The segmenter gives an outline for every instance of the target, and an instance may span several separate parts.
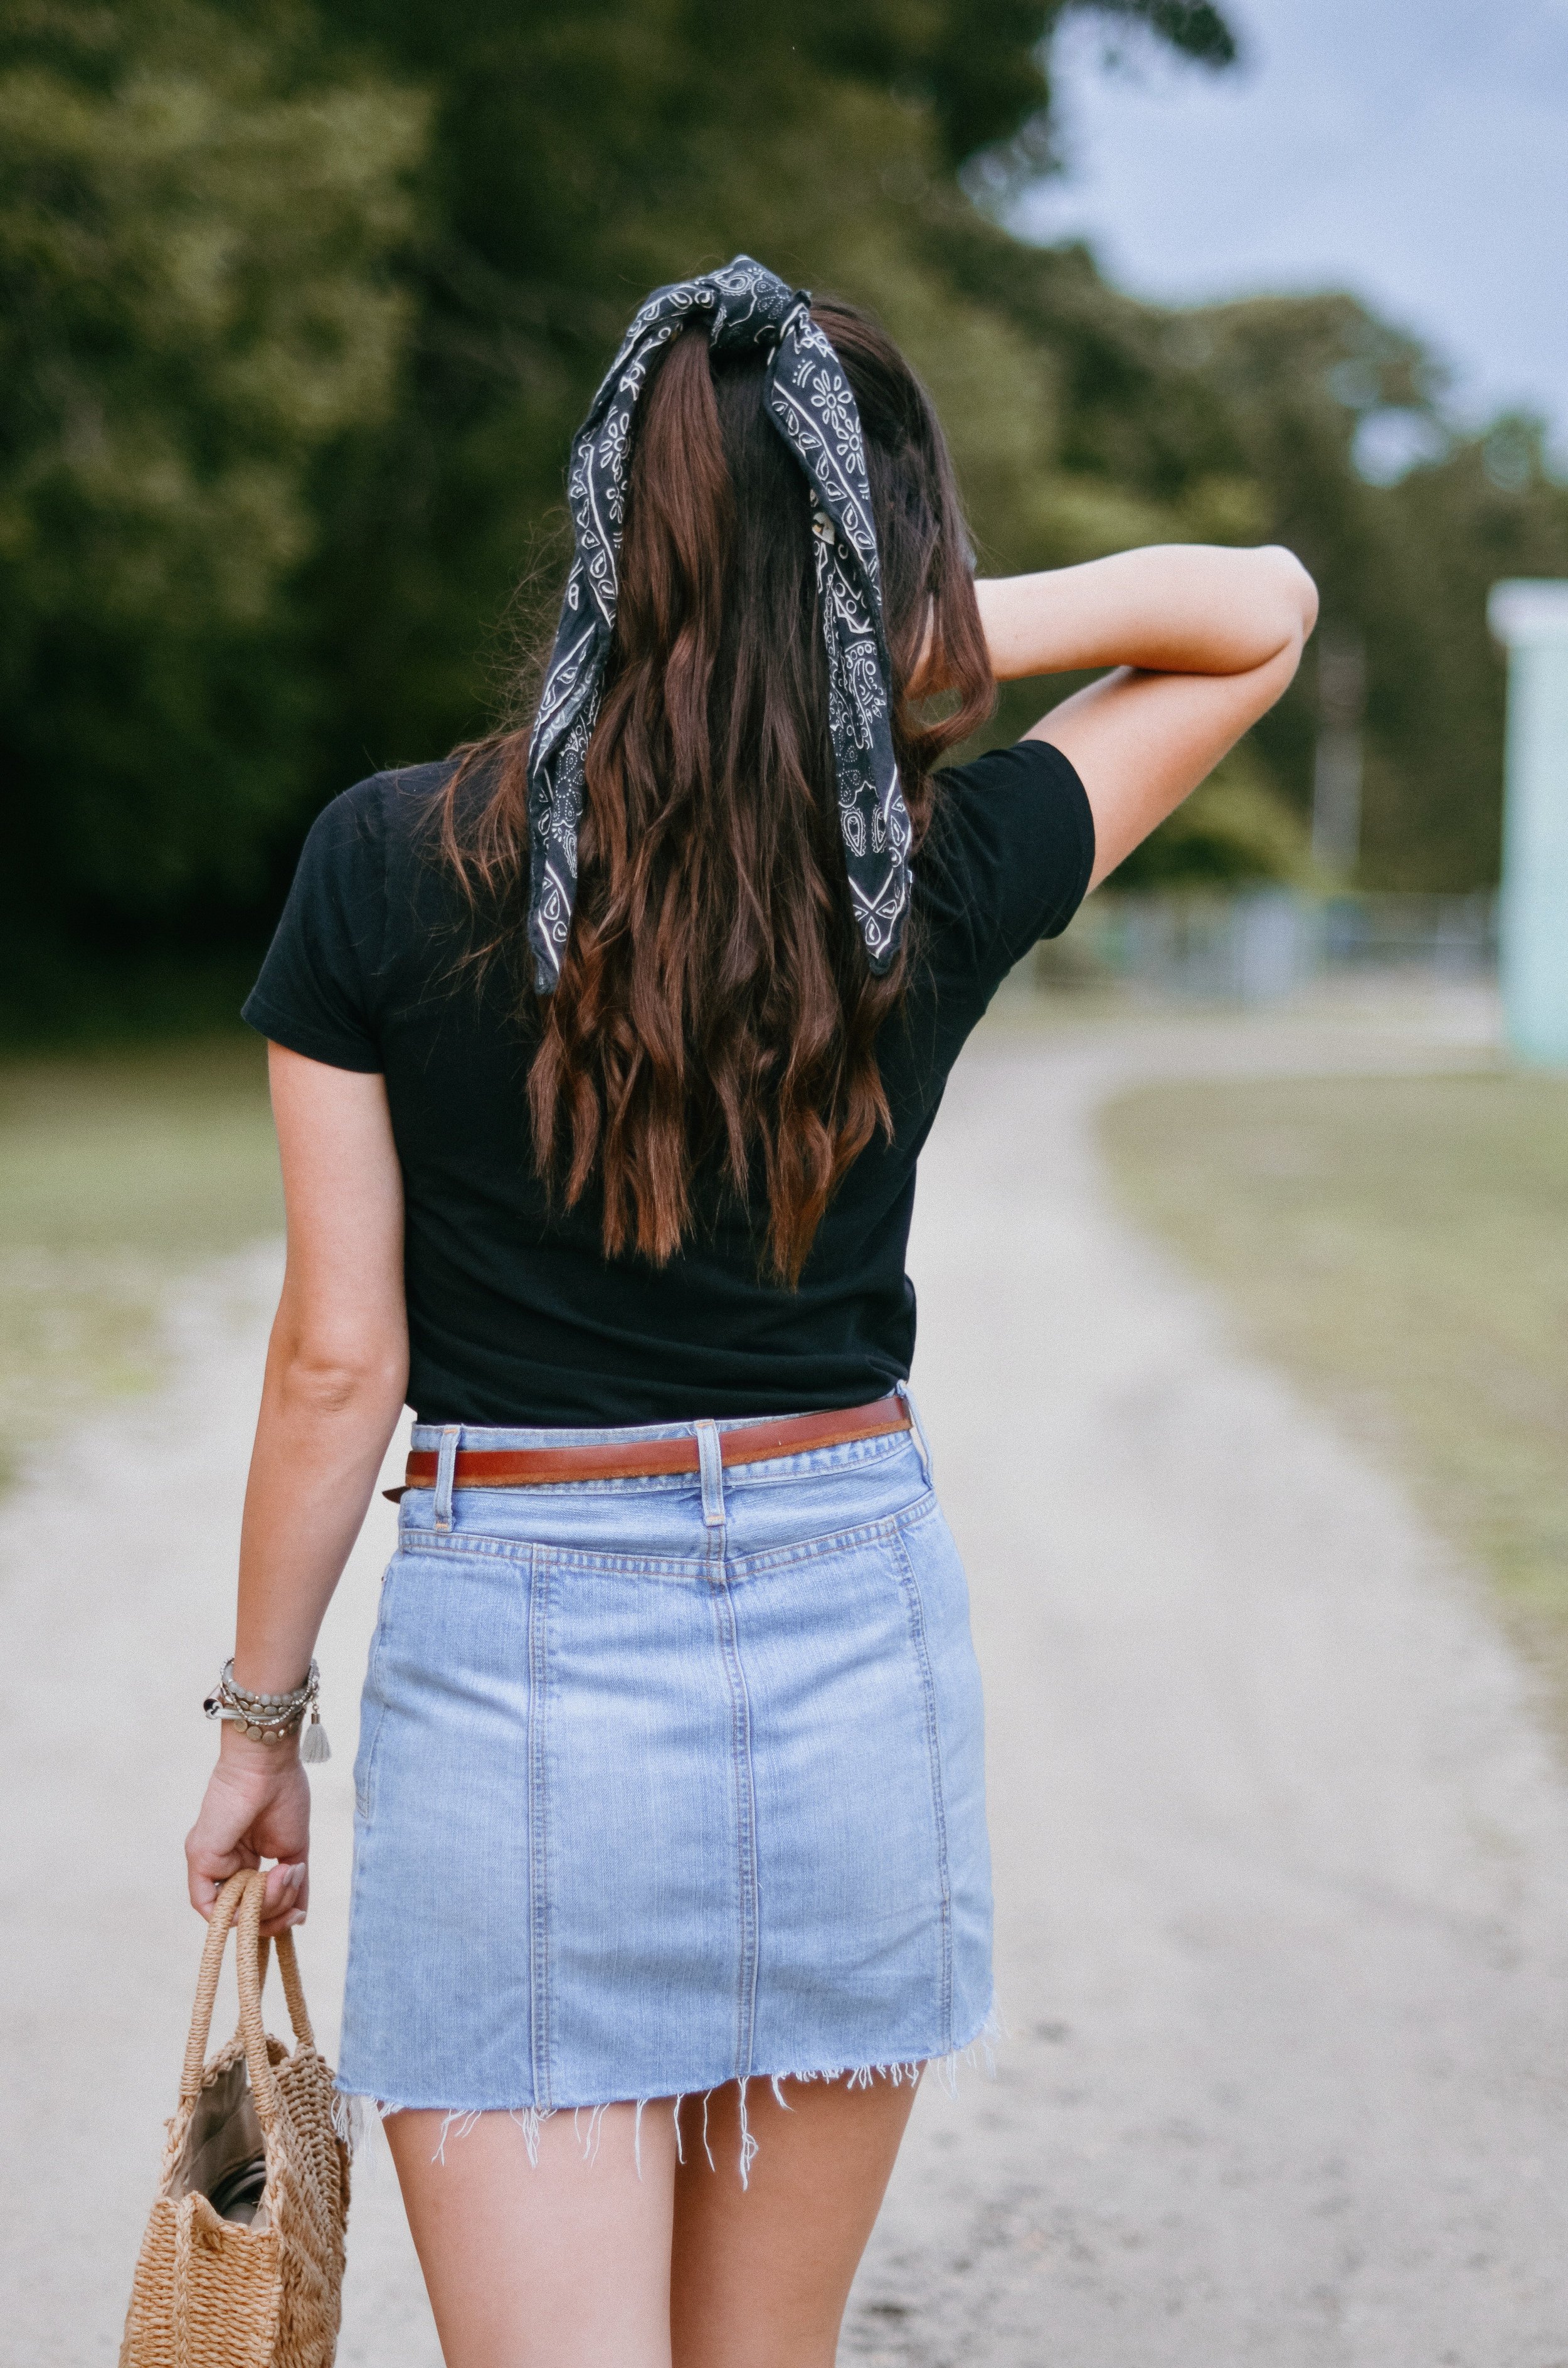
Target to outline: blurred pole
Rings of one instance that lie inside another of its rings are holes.
[[[1359,855],[1362,779],[1361,725],[1365,700],[1365,650],[1359,633],[1321,631],[1316,653],[1319,723],[1314,767],[1312,847],[1312,860],[1322,871],[1348,881],[1355,873]]]
[[[1489,600],[1488,623],[1509,651],[1500,957],[1506,1021],[1512,1048],[1524,1062],[1568,1064],[1568,582],[1514,580],[1494,586]]]

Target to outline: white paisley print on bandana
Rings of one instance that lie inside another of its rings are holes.
[[[717,272],[654,290],[638,311],[573,446],[567,484],[576,550],[530,745],[528,765],[530,863],[529,937],[538,991],[551,993],[558,981],[573,915],[587,746],[597,717],[615,618],[631,422],[653,358],[694,315],[707,314],[711,349],[767,351],[764,400],[771,421],[803,469],[809,491],[819,609],[826,650],[838,811],[851,902],[873,973],[885,973],[897,953],[911,895],[910,825],[894,760],[880,568],[858,404],[832,344],[810,319],[810,298],[743,255]]]

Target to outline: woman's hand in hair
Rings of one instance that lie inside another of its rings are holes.
[[[1278,545],[1248,550],[1175,544],[1131,551],[1077,567],[976,585],[994,672],[999,680],[1098,667],[1115,670],[1051,710],[1027,736],[1047,740],[1068,757],[1084,782],[1096,825],[1095,886],[1167,816],[1289,686],[1317,617],[1316,587],[1299,560]]]

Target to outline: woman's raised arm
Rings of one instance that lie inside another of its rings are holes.
[[[994,673],[1000,681],[1105,666],[1115,670],[1051,710],[1026,736],[1045,739],[1067,756],[1084,782],[1096,829],[1093,888],[1165,818],[1288,687],[1316,620],[1318,598],[1310,575],[1288,550],[1171,545],[1131,551],[1073,568],[976,584]]]

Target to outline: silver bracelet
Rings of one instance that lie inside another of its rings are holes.
[[[318,1712],[319,1667],[312,1657],[307,1676],[299,1687],[285,1692],[254,1692],[236,1684],[232,1658],[223,1665],[217,1686],[202,1705],[208,1717],[233,1724],[250,1739],[273,1744],[295,1735],[309,1710],[311,1719],[301,1740],[301,1759],[309,1764],[322,1763],[331,1758],[330,1746]]]

